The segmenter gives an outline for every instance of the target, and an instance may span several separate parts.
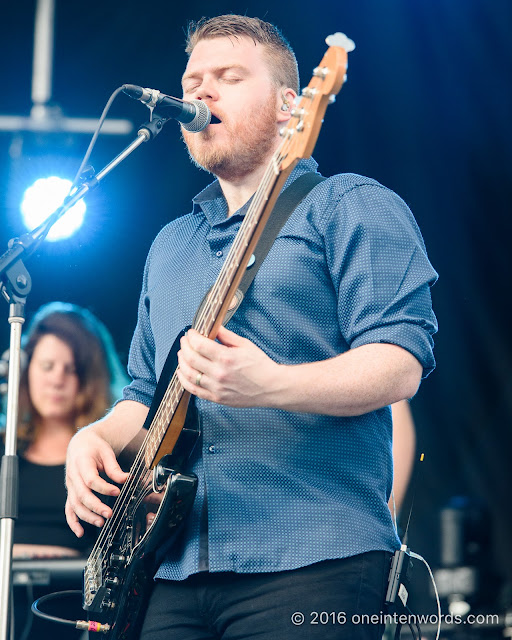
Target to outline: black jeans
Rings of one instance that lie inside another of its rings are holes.
[[[202,573],[191,576],[185,581],[157,581],[150,600],[140,640],[239,640],[253,638],[260,640],[303,640],[310,639],[379,640],[385,627],[380,622],[383,610],[391,553],[374,551],[348,558],[321,562],[296,570],[264,574]]]

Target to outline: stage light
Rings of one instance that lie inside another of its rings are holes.
[[[25,192],[20,209],[22,213],[25,226],[31,231],[40,224],[61,205],[68,193],[71,186],[71,181],[55,176],[37,179]],[[47,237],[48,241],[54,241],[68,238],[79,229],[83,221],[86,209],[85,201],[81,200],[65,213],[51,229]]]

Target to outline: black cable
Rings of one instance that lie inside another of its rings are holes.
[[[38,608],[40,604],[58,597],[66,597],[78,595],[82,598],[82,590],[68,590],[59,592],[47,594],[42,596],[31,605],[32,612],[39,617],[48,621],[67,625],[79,630],[100,633],[107,633],[111,628],[109,624],[105,623],[100,623],[95,621],[79,620],[70,620],[53,616],[42,611]]]
[[[417,468],[418,469],[413,480],[412,487],[412,495],[407,522],[404,535],[402,541],[402,545],[407,545],[408,539],[408,533],[415,499],[416,493],[416,489],[418,485],[419,480],[419,476],[423,467],[423,465]],[[421,453],[419,460],[421,464],[424,460],[424,453]]]
[[[69,590],[47,594],[42,596],[34,602],[32,604],[31,609],[34,614],[41,618],[46,620],[63,624],[76,628],[77,620],[70,620],[61,618],[47,614],[39,610],[38,605],[60,596],[65,597],[74,596],[78,594],[81,598],[82,594],[82,590]]]
[[[116,97],[123,89],[123,87],[118,87],[111,95],[105,106],[93,135],[83,159],[71,186],[70,189],[70,193],[78,184],[82,174],[91,154],[104,121]]]
[[[421,631],[417,618],[417,616],[413,614],[412,613],[410,609],[407,605],[404,605],[406,610],[408,614],[409,620],[414,619],[415,626],[418,633],[418,638],[421,640]],[[410,627],[410,622],[409,625]]]
[[[413,639],[414,640],[421,640],[421,636],[416,636],[416,634],[413,626],[409,620],[408,621],[407,623],[412,635]]]

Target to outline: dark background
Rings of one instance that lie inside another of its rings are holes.
[[[437,567],[439,563],[439,511],[455,495],[467,496],[484,519],[468,536],[478,542],[488,537],[486,566],[495,574],[495,580],[481,587],[479,598],[501,607],[511,603],[505,586],[512,581],[511,459],[511,350],[509,302],[512,80],[511,50],[512,4],[509,0],[349,0],[311,3],[278,3],[259,0],[178,3],[156,0],[150,3],[131,0],[82,3],[57,1],[53,98],[67,116],[98,117],[110,93],[123,82],[152,87],[180,96],[180,79],[186,60],[183,49],[186,20],[230,12],[252,14],[278,24],[296,49],[303,87],[325,52],[324,37],[333,31],[344,31],[358,46],[350,56],[349,81],[328,113],[314,154],[324,175],[346,171],[370,175],[399,193],[412,209],[423,232],[431,260],[441,276],[432,293],[440,328],[436,341],[437,369],[423,384],[412,405],[418,433],[418,449],[427,455],[418,480],[410,536],[411,547]],[[88,212],[83,228],[69,241],[46,243],[28,263],[34,283],[27,310],[28,318],[44,302],[57,299],[80,303],[98,314],[110,329],[125,360],[133,329],[144,261],[152,239],[166,222],[189,211],[191,197],[210,180],[189,163],[174,122],[153,142],[140,149],[87,198]],[[89,141],[88,136],[17,136],[0,132],[0,248],[22,231],[17,207],[23,191],[41,172],[42,154],[53,150],[72,178]],[[0,19],[1,114],[29,114],[34,9],[35,1],[20,0],[3,4]],[[102,136],[91,159],[97,171],[126,145],[131,138]],[[124,96],[116,101],[110,115],[142,123],[146,117],[146,108]],[[0,349],[8,348],[7,304],[0,325]],[[23,161],[17,164],[9,159],[22,142]]]

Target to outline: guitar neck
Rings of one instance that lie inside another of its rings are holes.
[[[194,324],[194,328],[203,335],[211,339],[215,339],[237,289],[242,279],[248,264],[282,188],[294,165],[291,165],[284,170],[278,170],[280,150],[278,150],[267,168],[262,181],[254,196],[231,248],[215,283],[211,289],[205,302]]]
[[[296,163],[281,171],[277,169],[280,156],[280,149],[275,154],[254,196],[221,270],[194,324],[194,328],[208,338],[215,339],[224,319],[232,299],[237,289],[283,185]],[[184,405],[185,412],[187,403],[182,402],[185,392],[176,374],[174,374],[161,401],[159,409],[152,422],[144,446],[146,463],[148,467],[153,465],[161,450],[162,442],[166,437],[166,447],[172,449],[179,436],[184,417],[180,415],[180,406]]]

